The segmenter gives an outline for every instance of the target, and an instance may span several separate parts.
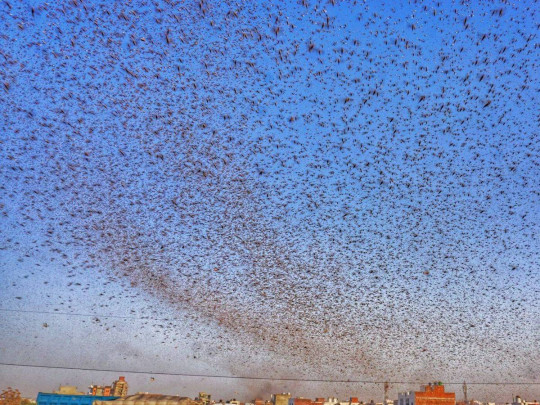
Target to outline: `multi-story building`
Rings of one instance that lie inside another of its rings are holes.
[[[112,386],[91,385],[89,388],[90,388],[90,393],[88,394],[95,396],[113,396],[112,393]]]
[[[289,393],[283,393],[279,394],[273,394],[271,398],[273,405],[288,405],[289,403],[289,399],[291,398],[291,394]]]
[[[298,397],[296,398],[290,398],[289,400],[289,404],[287,405],[312,405],[312,400],[308,398]]]
[[[120,376],[118,380],[114,381],[112,385],[108,386],[104,386],[98,385],[93,384],[89,386],[89,395],[100,396],[107,396],[126,397],[128,394],[128,384],[126,381],[124,376]]]
[[[411,391],[400,393],[398,395],[398,405],[456,405],[455,393],[445,392],[444,387],[440,382],[432,384],[431,382],[427,386],[423,386],[423,391]]]
[[[118,380],[114,381],[112,385],[112,394],[113,396],[124,397],[128,395],[128,384],[126,381],[124,376],[120,376]]]
[[[359,401],[357,397],[352,397],[348,400],[350,401],[341,401],[340,400],[339,405],[358,405],[359,403]],[[330,398],[329,399],[330,401]]]
[[[204,392],[199,392],[198,400],[204,405],[209,405],[211,402],[211,395]]]
[[[130,396],[116,399],[113,404],[109,404],[100,400],[94,401],[92,405],[154,405],[158,404],[177,405],[200,405],[200,403],[190,398],[177,396],[157,394],[138,393]]]
[[[75,386],[66,385],[64,386],[59,386],[59,388],[57,391],[53,391],[54,394],[71,395],[85,395],[85,393],[83,392],[78,391],[77,387]]]
[[[324,403],[323,405],[335,405],[339,403],[339,402],[338,398],[334,397],[329,397]]]
[[[360,403],[358,397],[352,397],[347,401],[340,401],[338,398],[334,397],[329,397],[325,400],[323,400],[323,405],[359,405]]]
[[[258,398],[257,398],[252,401],[251,405],[273,405],[273,402],[271,401],[265,400]],[[245,403],[245,405],[247,405],[250,403]]]
[[[512,400],[512,405],[539,405],[539,403],[537,400],[531,401],[526,401],[519,396],[515,396]]]

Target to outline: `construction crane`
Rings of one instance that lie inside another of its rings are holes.
[[[468,405],[468,399],[467,390],[467,386],[466,382],[463,382],[463,386],[461,387],[463,387],[464,399],[465,404]]]

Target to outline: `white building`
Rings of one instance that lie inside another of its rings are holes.
[[[330,397],[322,404],[325,405],[337,405],[340,401],[335,397]]]
[[[404,392],[398,393],[398,405],[415,405],[415,391],[408,391]]]
[[[540,405],[537,400],[533,401],[526,401],[519,396],[514,396],[516,397],[513,397],[512,405]]]

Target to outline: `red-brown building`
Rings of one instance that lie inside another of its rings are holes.
[[[443,384],[439,382],[440,383],[431,383],[427,386],[423,386],[423,391],[411,391],[398,394],[398,405],[456,405],[455,393],[445,392]]]
[[[299,397],[300,398],[293,398],[289,399],[289,405],[313,405],[313,401],[311,399]]]

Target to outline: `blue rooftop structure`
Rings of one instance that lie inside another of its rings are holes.
[[[37,405],[92,405],[94,401],[112,401],[119,398],[115,396],[104,396],[82,395],[70,395],[50,393],[45,393],[39,392],[37,398]]]

